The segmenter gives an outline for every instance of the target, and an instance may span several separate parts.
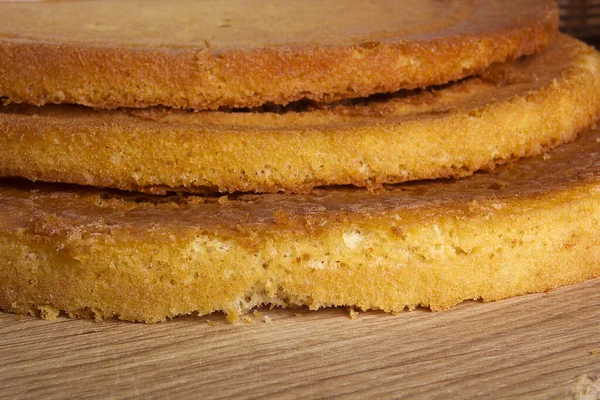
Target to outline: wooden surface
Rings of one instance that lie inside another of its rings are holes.
[[[253,397],[312,398],[327,396],[385,398],[430,398],[434,396],[446,398],[576,398],[575,392],[587,392],[591,399],[600,397],[600,278],[579,285],[493,303],[468,302],[449,312],[439,313],[417,310],[392,316],[377,312],[359,313],[356,319],[351,320],[347,309],[332,309],[313,312],[306,310],[261,310],[261,316],[251,318],[251,323],[228,324],[219,314],[208,318],[187,317],[156,325],[145,325],[114,321],[99,322],[61,318],[54,321],[46,321],[0,313],[0,398],[129,398],[140,396],[147,398],[249,398]],[[270,323],[264,322],[265,316],[272,318]]]

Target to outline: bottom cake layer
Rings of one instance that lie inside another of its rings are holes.
[[[231,320],[258,305],[326,307],[343,306],[394,311],[421,306],[442,311],[466,299],[495,300],[578,282],[600,275],[600,131],[592,131],[548,154],[505,166],[490,174],[478,174],[465,180],[418,182],[393,186],[374,192],[353,188],[319,189],[308,195],[265,194],[259,195],[200,196],[184,195],[153,196],[69,186],[6,181],[0,185],[0,309],[20,313],[31,313],[50,318],[62,311],[75,316],[155,322],[179,315],[224,311]]]

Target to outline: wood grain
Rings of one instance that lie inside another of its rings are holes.
[[[574,398],[577,385],[587,385],[588,393],[598,397],[600,387],[600,278],[579,285],[493,303],[468,302],[444,314],[418,310],[393,316],[375,312],[361,313],[352,321],[346,309],[331,309],[312,312],[305,310],[261,310],[262,316],[251,318],[251,323],[228,324],[222,316],[179,318],[163,324],[146,325],[115,321],[98,322],[63,318],[46,321],[0,313],[0,398],[190,398],[300,398],[336,397],[404,398]],[[272,319],[270,324],[264,322],[264,315]]]

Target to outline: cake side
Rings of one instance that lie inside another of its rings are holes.
[[[36,314],[64,310],[68,315],[99,318],[117,317],[126,320],[156,322],[180,315],[224,311],[232,321],[254,307],[268,304],[285,307],[306,305],[312,309],[331,306],[346,306],[390,312],[421,306],[441,311],[467,299],[495,300],[574,283],[600,275],[599,204],[598,187],[592,187],[525,201],[476,203],[462,210],[433,209],[419,215],[407,212],[361,218],[349,216],[339,221],[323,218],[324,226],[316,232],[287,230],[281,226],[264,233],[246,229],[247,240],[199,228],[176,234],[167,227],[135,233],[98,225],[97,229],[74,227],[63,232],[55,232],[51,217],[38,220],[37,231],[2,233],[0,241],[0,308],[12,312]]]
[[[551,0],[517,1],[483,1],[452,3],[429,1],[391,2],[382,0],[366,3],[329,0],[279,4],[267,1],[249,6],[238,1],[165,3],[153,1],[83,3],[74,1],[1,4],[0,11],[7,19],[0,30],[0,95],[9,102],[41,105],[53,103],[72,103],[101,108],[164,106],[214,110],[220,107],[254,107],[267,103],[284,104],[305,98],[325,102],[447,83],[482,71],[491,64],[538,52],[551,41],[558,29],[558,8]]]

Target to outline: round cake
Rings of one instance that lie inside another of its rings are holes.
[[[441,84],[480,72],[491,64],[537,52],[552,39],[558,27],[558,9],[552,0],[485,0],[445,2],[433,0],[377,0],[368,2],[353,0],[256,1],[218,0],[165,2],[160,0],[0,2],[0,93],[9,102],[39,105],[50,103],[74,103],[100,108],[166,106],[177,108],[211,109],[261,106],[266,103],[284,104],[305,98],[323,102]]]

